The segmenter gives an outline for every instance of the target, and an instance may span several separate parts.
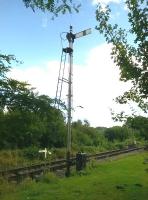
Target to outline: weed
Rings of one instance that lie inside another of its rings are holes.
[[[0,195],[1,195],[14,192],[16,187],[17,186],[13,183],[8,183],[8,181],[1,177],[0,178]]]
[[[133,184],[138,187],[142,187],[143,185],[139,183],[135,183],[137,184]]]
[[[98,164],[97,160],[93,159],[88,163],[88,167],[87,165],[88,169],[90,169],[97,168]]]
[[[50,172],[43,174],[40,179],[41,182],[46,183],[57,183],[59,179],[54,173]]]

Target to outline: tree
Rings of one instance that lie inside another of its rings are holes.
[[[141,137],[144,137],[144,139],[148,140],[148,118],[140,116],[136,116],[138,117],[131,117],[127,118],[127,120],[125,124],[125,126],[127,126],[133,129],[135,132],[138,131]]]
[[[72,133],[73,143],[77,145],[84,146],[99,146],[102,141],[104,138],[103,134],[98,129],[91,127],[90,126],[88,120],[85,119],[83,123],[81,120],[77,120],[77,121],[72,123]]]
[[[64,145],[66,137],[65,132],[65,120],[61,111],[57,110],[52,107],[53,100],[44,94],[40,96],[36,93],[35,93],[33,88],[30,88],[30,85],[25,82],[21,82],[7,77],[6,73],[11,70],[11,65],[13,61],[18,62],[14,55],[8,55],[0,54],[0,122],[1,126],[0,131],[0,148],[20,148],[28,146],[35,144],[43,147],[48,146],[52,146],[59,147]],[[52,16],[57,16],[61,13],[64,14],[68,11],[70,13],[74,11],[78,12],[80,4],[74,4],[72,0],[22,0],[27,8],[32,8],[33,12],[37,9],[41,9],[43,11],[48,11],[54,15]],[[65,108],[65,105],[61,102],[62,108]]]
[[[0,113],[0,149],[9,148],[7,149],[22,148],[31,146],[46,147],[62,147],[65,145],[66,139],[66,127],[62,116],[60,116],[58,112],[54,113],[52,109],[48,109],[48,115],[44,114],[46,115],[44,117],[40,116],[40,114],[32,112],[23,112],[17,111],[2,113]]]
[[[62,111],[58,110],[53,107],[53,99],[52,99],[45,95],[39,95],[33,91],[35,90],[29,87],[29,84],[12,79],[7,77],[7,72],[10,70],[12,62],[16,60],[14,56],[8,55],[0,55],[0,148],[20,148],[27,147],[31,145],[35,145],[43,147],[48,146],[54,146],[59,147],[64,146],[65,142],[65,120],[63,116]]]
[[[29,107],[27,102],[26,106],[24,101],[23,104],[24,109],[20,109],[21,106],[21,102],[19,102],[20,107],[15,106],[15,109],[11,110],[8,110],[4,112],[0,111],[0,149],[5,148],[19,148],[28,147],[33,145],[43,147],[64,147],[66,140],[66,127],[63,115],[61,111],[57,110],[52,106],[52,102],[49,97],[42,95],[44,96],[37,96],[29,101],[30,105]]]
[[[146,113],[148,110],[148,104],[147,100],[148,96],[148,62],[147,64],[148,58],[148,53],[147,55],[148,49],[147,36],[148,20],[147,16],[148,8],[148,2],[143,0],[126,0],[126,4],[128,8],[128,20],[130,24],[130,29],[126,30],[121,28],[116,24],[112,25],[110,22],[110,15],[111,11],[108,5],[104,10],[99,3],[96,13],[96,18],[98,22],[96,29],[102,34],[103,34],[107,42],[113,46],[111,55],[115,63],[120,69],[120,80],[126,82],[131,80],[132,85],[131,90],[127,91],[122,95],[116,98],[116,102],[123,104],[129,103],[131,101],[136,102],[139,107]],[[128,40],[127,33],[131,33],[133,37],[132,45]],[[123,111],[121,116],[123,118]]]
[[[4,111],[7,107],[7,110],[11,111],[14,110],[23,110],[27,107],[28,110],[30,105],[30,100],[34,98],[35,97],[35,93],[34,93],[32,88],[29,88],[29,84],[28,84],[25,82],[21,82],[7,77],[7,72],[10,71],[11,67],[11,65],[14,61],[15,62],[19,63],[13,55],[6,55],[0,54],[0,110]]]
[[[109,128],[105,130],[105,136],[109,141],[113,142],[115,140],[123,141],[129,137],[131,133],[131,131],[126,127],[115,126],[110,128]]]
[[[73,3],[73,0],[23,0],[24,3],[27,8],[30,7],[34,12],[36,8],[37,8],[43,11],[47,11],[51,13],[55,16],[58,16],[59,12],[60,13],[64,14],[68,12],[71,13],[74,11],[77,12],[79,11],[79,7],[82,5],[79,4],[75,5],[77,4]]]
[[[90,127],[90,124],[88,120],[86,118],[84,121],[84,126],[89,127]]]

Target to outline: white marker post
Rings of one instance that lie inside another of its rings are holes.
[[[47,158],[47,154],[51,155],[51,152],[46,149],[48,148],[43,149],[45,150],[39,150],[39,153],[44,153],[45,160]]]

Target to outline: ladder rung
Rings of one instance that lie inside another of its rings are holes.
[[[62,78],[58,79],[67,83],[70,82],[66,79],[64,78],[60,79]]]

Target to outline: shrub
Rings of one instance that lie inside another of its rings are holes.
[[[94,159],[90,160],[90,161],[87,166],[88,169],[92,169],[97,167],[98,166],[98,162]]]
[[[39,157],[39,151],[38,153],[39,149],[38,147],[29,147],[27,148],[22,150],[22,153],[23,157],[24,157],[31,160],[34,159],[38,159]]]
[[[1,177],[0,178],[0,195],[7,193],[10,193],[15,191],[16,187],[16,185],[11,183],[8,183],[8,181]]]
[[[59,179],[58,178],[53,172],[49,172],[44,174],[43,174],[40,179],[41,182],[46,183],[57,183]]]
[[[20,183],[21,190],[22,189],[26,190],[27,187],[27,189],[32,188],[32,186],[36,184],[35,181],[36,180],[31,179],[33,178],[28,177],[26,178],[21,182]]]

